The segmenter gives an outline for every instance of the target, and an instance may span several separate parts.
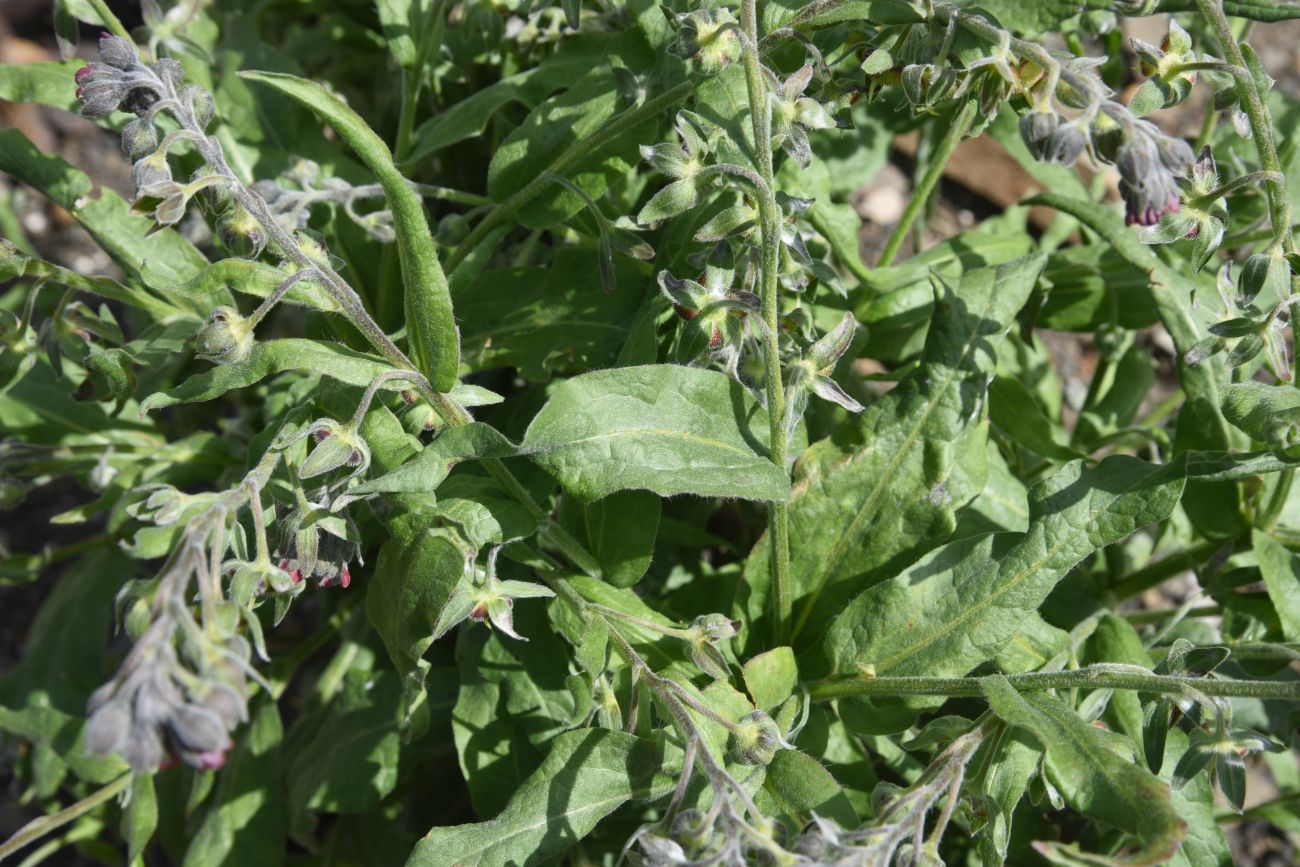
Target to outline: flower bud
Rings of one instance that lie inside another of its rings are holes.
[[[167,729],[179,748],[186,753],[203,754],[223,751],[229,748],[230,740],[221,719],[213,712],[201,706],[187,703],[180,706],[173,712],[168,721]]]
[[[249,259],[258,257],[266,247],[267,237],[262,226],[252,214],[241,206],[236,205],[221,218],[217,225],[217,232],[223,246],[235,257]]]
[[[700,615],[692,622],[692,628],[699,631],[703,639],[711,643],[736,637],[741,621],[734,621],[719,613]]]
[[[212,311],[205,326],[199,331],[195,341],[198,356],[217,364],[226,364],[235,363],[245,360],[251,352],[253,344],[253,330],[244,317],[232,308],[224,305]]]
[[[757,710],[744,716],[728,737],[728,757],[731,761],[750,766],[758,765],[765,766],[770,763],[776,752],[786,745],[774,720],[765,711]]]
[[[1043,158],[1048,161],[1065,165],[1071,165],[1076,162],[1081,155],[1086,145],[1086,139],[1084,133],[1075,122],[1067,122],[1058,124],[1047,141]]]
[[[122,129],[121,145],[124,155],[131,161],[138,160],[157,149],[159,140],[156,129],[150,121],[143,119],[138,119],[127,124]]]
[[[106,117],[118,108],[127,95],[127,87],[116,77],[109,77],[97,72],[88,77],[85,82],[76,89],[76,96],[82,104],[80,111],[83,116],[94,118]]]
[[[128,40],[106,33],[102,33],[97,44],[101,60],[114,68],[124,71],[129,71],[139,65],[139,60],[134,47]]]
[[[96,755],[107,755],[120,751],[126,743],[130,732],[131,716],[129,702],[121,698],[114,698],[92,708],[85,734],[85,748],[87,752]],[[101,691],[111,688],[112,684],[102,688],[91,698],[92,705]]]
[[[183,89],[179,95],[180,99],[189,106],[200,128],[206,128],[212,120],[215,114],[215,106],[213,98],[207,91],[202,88],[191,85]]]
[[[1019,126],[1022,139],[1031,154],[1037,159],[1047,159],[1052,137],[1060,123],[1060,118],[1049,110],[1042,110],[1035,108],[1021,117]]]

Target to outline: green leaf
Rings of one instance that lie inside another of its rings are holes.
[[[151,395],[141,403],[141,415],[176,404],[211,400],[233,389],[244,388],[272,375],[292,370],[325,375],[354,386],[368,386],[377,375],[391,369],[391,365],[379,359],[336,344],[296,338],[258,342],[246,360],[231,364],[217,365],[202,373],[194,375],[175,388]]]
[[[622,110],[629,108],[619,91],[617,76],[612,74],[610,59],[600,63],[593,63],[585,75],[566,91],[544,100],[494,151],[487,175],[488,195],[500,203],[548,170],[570,179],[594,199],[600,198],[614,178],[623,175],[639,164],[638,145],[656,138],[658,119],[648,119],[596,148],[573,152],[569,149],[611,125]],[[544,228],[572,217],[585,206],[581,198],[573,192],[556,185],[549,185],[540,197],[521,211],[519,220],[532,228]],[[649,67],[655,58],[639,32],[627,31],[608,39],[607,58],[619,58],[621,64],[637,70]],[[567,166],[559,163],[568,153]]]
[[[1186,830],[1186,824],[1173,809],[1169,786],[1136,763],[1130,744],[1114,734],[1092,726],[1060,700],[1044,694],[1019,694],[1002,675],[992,675],[980,680],[994,712],[1008,723],[1031,734],[1045,749],[1044,768],[1049,779],[1070,806],[1083,814],[1130,833],[1142,843],[1142,850],[1114,861],[1130,865],[1162,864],[1178,850]],[[1043,843],[1044,847],[1061,848],[1060,843]]]
[[[220,303],[221,291],[238,292],[260,298],[269,297],[291,274],[261,262],[235,258],[227,258],[207,266],[190,281],[167,286],[161,278],[154,278],[163,294],[202,299],[213,307]],[[319,284],[311,280],[300,280],[283,297],[284,302],[302,305],[326,312],[339,312],[339,305]]]
[[[394,521],[392,538],[383,546],[366,594],[367,617],[379,634],[402,681],[403,706],[402,722],[413,727],[412,734],[420,734],[428,720],[424,682],[431,664],[422,657],[433,641],[434,629],[441,611],[465,574],[470,550],[449,531],[429,527],[427,520],[411,514]]]
[[[756,708],[769,710],[783,702],[793,694],[798,682],[798,668],[792,648],[782,646],[752,657],[743,664],[743,675],[745,684]]]
[[[779,749],[767,767],[764,782],[764,793],[771,797],[780,811],[802,822],[810,820],[812,813],[831,819],[845,829],[856,828],[860,822],[856,812],[846,796],[840,784],[825,767],[814,758],[799,750]]]
[[[1082,461],[1072,462],[1030,491],[1031,522],[1026,534],[1005,533],[965,539],[939,547],[897,576],[863,592],[832,622],[824,647],[835,671],[849,674],[871,665],[878,675],[962,675],[993,657],[1017,631],[1025,614],[1036,610],[1053,588],[1081,559],[1143,527],[1168,517],[1182,494],[1186,472],[1182,458],[1168,465],[1153,465],[1125,456],[1114,456],[1089,469]]]
[[[639,581],[651,565],[662,505],[660,498],[651,492],[631,490],[615,493],[594,502],[585,503],[572,496],[561,501],[561,521],[587,548],[596,558],[606,581],[615,587],[631,587]]]
[[[188,842],[182,867],[214,867],[237,863],[244,867],[279,867],[283,865],[287,846],[288,822],[280,755],[280,745],[283,733],[278,710],[273,700],[264,696],[250,709],[251,719],[246,728],[242,729],[236,747],[221,770],[210,804]]]
[[[0,171],[34,188],[68,212],[92,237],[95,241],[129,276],[155,288],[188,281],[208,264],[206,258],[183,236],[171,229],[150,234],[155,227],[152,219],[132,214],[128,203],[110,189],[101,186],[94,195],[94,185],[90,179],[58,156],[42,154],[18,129],[0,130]]]
[[[37,103],[75,112],[79,105],[76,95],[75,72],[86,63],[76,58],[59,62],[38,62],[0,66],[0,100],[21,103]]]
[[[324,717],[308,741],[298,746],[287,763],[287,794],[291,816],[306,809],[328,812],[362,812],[376,809],[397,783],[400,752],[402,681],[391,671],[351,670],[344,675],[341,690],[331,698]]]
[[[536,66],[511,75],[480,89],[438,113],[415,129],[410,155],[404,164],[416,164],[440,150],[483,133],[492,117],[502,108],[512,103],[521,103],[530,109],[554,90],[571,86],[598,64],[608,45],[606,36],[576,34],[565,38],[556,52]]]
[[[388,147],[352,109],[317,83],[281,73],[243,72],[243,78],[266,84],[291,97],[333,126],[373,173],[383,188],[392,214],[403,278],[405,319],[411,351],[417,366],[437,391],[449,392],[458,380],[459,340],[448,286],[424,212],[423,202],[394,164]]]
[[[416,63],[418,42],[427,17],[431,14],[430,4],[419,0],[377,0],[375,5],[389,50],[394,62],[404,69],[409,71]],[[439,6],[436,14],[446,14]]]
[[[983,479],[966,479],[960,457],[970,448],[983,451],[986,429],[982,422],[983,389],[996,366],[997,348],[1033,285],[1044,259],[1040,256],[963,274],[956,289],[937,299],[932,327],[919,366],[860,417],[848,442],[840,436],[816,443],[801,458],[790,515],[792,597],[794,601],[794,646],[800,653],[817,645],[831,619],[861,589],[946,538],[956,525],[955,513],[983,487]],[[757,543],[746,564],[743,604],[751,635],[767,635],[769,546],[765,537]]]
[[[1067,437],[1063,429],[1047,415],[1026,385],[1019,379],[1007,376],[998,376],[989,387],[989,411],[992,421],[1015,442],[1048,459],[1064,461],[1085,456],[1066,445]]]
[[[1178,382],[1188,398],[1179,413],[1174,446],[1177,453],[1190,450],[1229,451],[1234,445],[1231,430],[1221,413],[1220,383],[1227,379],[1222,359],[1215,357],[1190,366],[1186,361],[1187,353],[1209,334],[1207,324],[1197,317],[1211,315],[1204,304],[1198,312],[1188,303],[1188,280],[1168,266],[1125,225],[1121,214],[1111,208],[1090,201],[1049,193],[1028,200],[1029,204],[1045,205],[1066,212],[1094,231],[1145,276],[1159,316],[1175,345],[1178,362]],[[1241,492],[1236,485],[1226,482],[1192,481],[1182,503],[1195,528],[1212,538],[1233,538],[1247,529],[1240,510]]]
[[[995,742],[983,749],[992,750],[989,763],[980,783],[980,795],[989,818],[987,824],[979,833],[979,849],[985,865],[1001,865],[1006,863],[1014,812],[1024,795],[1033,776],[1037,773],[1042,753],[1029,735],[1020,730],[1008,727],[999,732]]]
[[[474,370],[515,366],[525,378],[545,382],[552,373],[574,374],[614,365],[629,335],[629,328],[651,284],[647,277],[621,258],[616,263],[617,291],[608,294],[602,291],[600,275],[589,249],[560,249],[547,268],[516,268],[486,271],[456,294],[455,301],[461,324],[465,362]]]
[[[1290,642],[1300,641],[1300,558],[1288,548],[1263,531],[1256,529],[1252,532],[1253,546],[1267,591],[1279,618],[1283,635]]]
[[[407,863],[408,867],[431,867],[454,864],[468,867],[512,864],[525,867],[543,862],[565,851],[576,841],[588,835],[600,820],[629,800],[653,800],[670,792],[677,782],[662,770],[673,758],[680,764],[680,756],[663,739],[647,740],[601,728],[569,732],[554,739],[546,760],[522,785],[499,816],[486,822],[449,827],[435,827],[418,843]]]
[[[1288,445],[1295,441],[1300,430],[1300,390],[1291,385],[1273,385],[1252,381],[1222,385],[1222,409],[1225,419],[1255,440],[1278,445]]]
[[[561,383],[529,426],[521,449],[557,477],[565,488],[582,497],[595,500],[621,489],[645,489],[666,497],[684,493],[758,500],[785,500],[789,490],[788,478],[768,459],[769,427],[765,412],[742,386],[718,371],[672,365],[653,365],[592,372]]]
[[[158,824],[158,806],[152,774],[135,774],[132,779],[128,803],[123,811],[121,832],[128,845],[127,865],[143,864],[142,854],[153,836]]]

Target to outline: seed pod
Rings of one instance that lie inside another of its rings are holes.
[[[218,364],[228,364],[243,361],[250,354],[253,344],[253,330],[242,316],[232,308],[224,305],[212,311],[205,326],[200,330],[196,338],[196,349],[200,357]]]
[[[773,719],[765,711],[757,710],[745,716],[731,733],[728,740],[728,758],[738,763],[753,766],[758,765],[765,766],[770,763],[775,754],[784,744],[780,731]]]
[[[255,258],[264,251],[267,241],[266,232],[256,218],[249,211],[237,205],[231,209],[218,221],[217,232],[222,244],[234,257],[250,259]]]

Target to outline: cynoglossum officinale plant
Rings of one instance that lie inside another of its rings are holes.
[[[103,863],[819,865],[1228,863],[1241,827],[1292,833],[1300,641],[1300,402],[1291,379],[1297,253],[1291,209],[1297,81],[1272,63],[1300,7],[1257,0],[646,2],[145,3],[125,21],[101,1],[56,0],[50,58],[0,67],[0,99],[48,106],[0,132],[0,494],[0,574],[15,622],[0,683],[0,731],[22,825],[0,848],[33,864],[68,847]],[[989,160],[1031,192],[1020,201],[982,183]]]

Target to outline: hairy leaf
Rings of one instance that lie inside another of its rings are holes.
[[[1019,694],[1002,675],[992,675],[980,681],[995,713],[1005,721],[1031,734],[1045,749],[1044,767],[1048,777],[1069,805],[1080,812],[1132,834],[1142,842],[1142,850],[1115,860],[1119,863],[1135,865],[1162,864],[1179,849],[1187,825],[1173,809],[1168,785],[1135,763],[1131,745],[1119,737],[1089,724],[1060,700],[1043,694]],[[1062,844],[1043,844],[1055,849]]]
[[[794,643],[797,651],[816,646],[832,618],[854,594],[946,537],[955,527],[955,513],[983,487],[983,479],[965,481],[958,457],[969,449],[984,450],[984,390],[996,365],[996,351],[1014,316],[1031,289],[1044,260],[1032,257],[989,269],[977,269],[963,274],[955,291],[936,298],[936,316],[919,366],[859,419],[848,446],[840,436],[817,443],[800,458],[794,497],[790,506],[792,595],[794,602]],[[758,542],[746,565],[747,600],[741,600],[749,622],[763,635],[768,609],[769,545],[765,537]]]
[[[459,336],[452,309],[450,292],[424,212],[423,202],[394,164],[388,147],[353,110],[317,83],[284,73],[241,73],[245,78],[269,85],[288,95],[331,124],[356,152],[382,185],[392,214],[403,277],[405,318],[412,354],[417,365],[436,390],[447,393],[458,380]]]

